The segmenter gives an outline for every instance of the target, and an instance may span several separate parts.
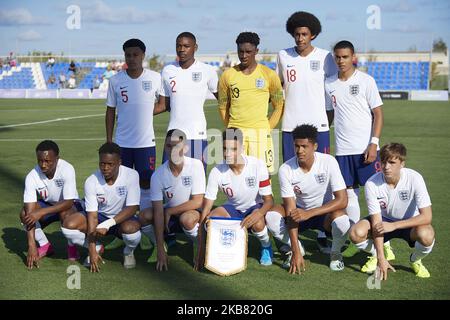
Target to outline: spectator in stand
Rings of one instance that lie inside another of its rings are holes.
[[[68,85],[69,89],[75,89],[76,87],[76,81],[75,76],[73,73],[70,77],[70,79],[68,81]]]
[[[114,61],[113,66],[113,71],[114,69],[116,73],[120,71],[121,71],[122,67],[122,63],[119,61]]]
[[[64,72],[61,72],[59,76],[59,82],[60,88],[65,89],[66,87],[66,74],[65,76]]]
[[[69,66],[68,71],[74,73],[72,74],[76,74],[77,70],[76,66],[74,61],[72,60]]]
[[[3,59],[0,58],[0,69],[4,68],[3,67]]]
[[[112,69],[111,65],[109,65],[108,64],[107,69],[103,74],[102,77],[103,79],[107,79],[109,82],[109,80],[113,75],[114,77],[115,72]]]
[[[16,66],[16,62],[15,57],[13,52],[10,52],[8,57],[7,60],[8,63],[10,67],[14,67]]]
[[[91,88],[91,92],[93,92],[94,89],[99,89],[101,83],[98,77],[99,76],[95,76],[95,77],[92,82]]]
[[[56,82],[56,78],[53,72],[48,79],[47,84],[55,84]]]
[[[222,68],[225,70],[231,67],[232,62],[228,54],[227,54],[223,64]]]
[[[54,64],[55,64],[55,60],[54,57],[50,56],[46,64],[46,68],[53,68]]]

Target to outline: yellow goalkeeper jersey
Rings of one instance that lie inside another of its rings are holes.
[[[218,91],[219,97],[219,109],[222,119],[227,127],[248,128],[262,128],[267,129],[274,128],[277,124],[282,116],[284,100],[282,88],[280,80],[276,72],[263,65],[258,64],[255,70],[249,75],[244,74],[237,66],[227,69],[220,78]],[[268,106],[270,100],[274,109],[270,121],[268,118]]]

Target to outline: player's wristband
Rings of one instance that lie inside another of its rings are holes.
[[[114,218],[111,218],[99,224],[96,228],[97,229],[105,229],[109,230],[112,226],[116,225],[116,222]]]
[[[375,145],[379,146],[379,138],[375,137],[372,137],[371,140],[371,144],[375,144]]]

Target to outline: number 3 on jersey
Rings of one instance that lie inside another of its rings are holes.
[[[127,104],[128,100],[127,90],[122,90],[121,93],[122,100],[125,104],[126,102]]]

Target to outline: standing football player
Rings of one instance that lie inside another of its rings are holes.
[[[359,186],[364,186],[369,177],[382,169],[379,159],[379,145],[383,124],[382,101],[375,80],[369,75],[356,69],[353,63],[355,59],[354,46],[350,41],[340,41],[335,45],[334,50],[335,59],[339,69],[339,73],[327,79],[325,84],[327,109],[330,114],[330,120],[334,118],[335,126],[336,159],[338,162],[347,187],[348,203],[346,210],[352,224],[356,223],[360,220],[359,193]],[[385,245],[386,259],[391,260],[396,259],[389,242]],[[344,257],[350,257],[359,251],[355,246],[351,245],[344,252]]]

